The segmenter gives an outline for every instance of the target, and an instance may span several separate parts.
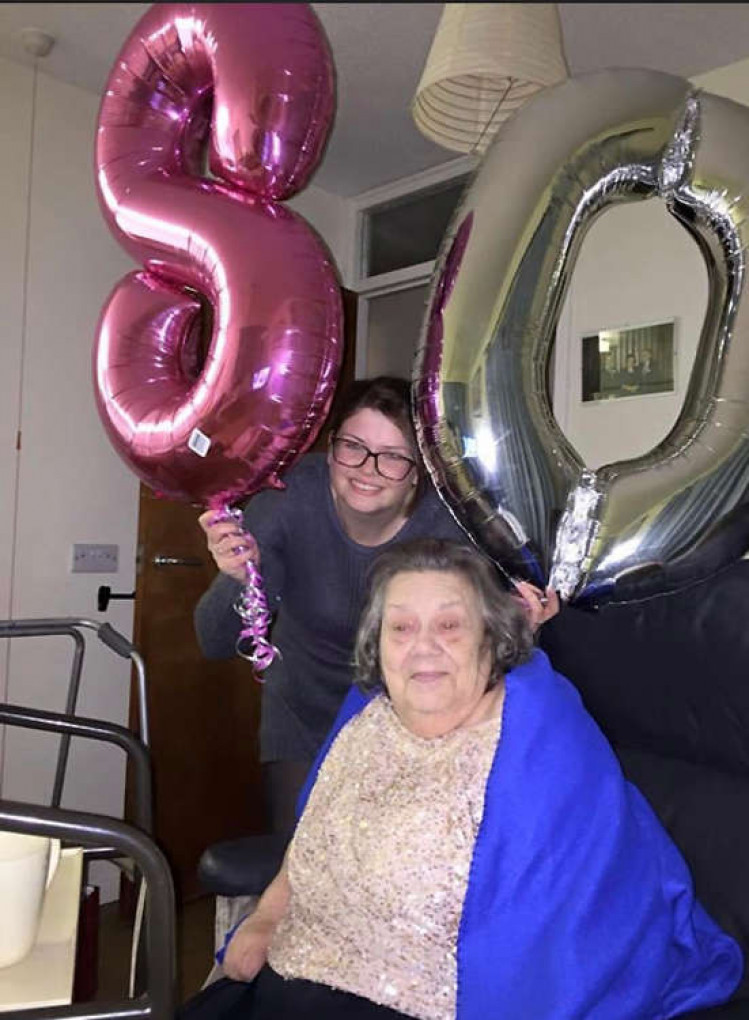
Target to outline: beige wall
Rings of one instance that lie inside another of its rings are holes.
[[[703,89],[744,104],[749,106],[749,58],[720,68],[716,69],[694,78],[694,84]]]

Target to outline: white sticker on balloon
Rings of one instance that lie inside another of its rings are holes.
[[[188,444],[189,449],[201,457],[205,457],[210,449],[211,443],[211,439],[195,427],[189,437]]]

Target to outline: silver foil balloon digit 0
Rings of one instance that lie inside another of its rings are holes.
[[[421,449],[439,493],[474,540],[509,573],[554,586],[567,599],[578,603],[642,596],[693,580],[744,550],[749,540],[749,317],[745,293],[747,214],[749,210],[749,109],[694,88],[688,81],[654,71],[603,71],[573,79],[538,96],[503,126],[465,193],[438,260],[414,376],[414,409]],[[695,239],[706,261],[710,285],[708,308],[685,402],[671,432],[645,456],[589,469],[558,426],[551,407],[548,382],[550,355],[559,314],[581,242],[595,219],[611,204],[659,197]],[[731,541],[714,541],[730,525]]]

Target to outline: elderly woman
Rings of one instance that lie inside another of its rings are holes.
[[[573,688],[532,645],[531,629],[521,608],[496,586],[493,567],[470,548],[443,540],[423,540],[395,547],[379,559],[356,643],[356,680],[302,794],[302,813],[283,867],[250,917],[232,934],[223,962],[230,979],[211,987],[188,1007],[187,1017],[306,1018],[421,1018],[429,1020],[660,1020],[727,999],[742,976],[742,953],[696,902],[686,864],[641,795],[624,780],[614,755]]]

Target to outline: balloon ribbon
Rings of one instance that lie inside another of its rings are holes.
[[[237,654],[251,663],[256,670],[262,671],[269,667],[279,650],[268,640],[267,633],[271,618],[260,572],[254,563],[248,561],[246,565],[247,580],[239,596],[234,604],[234,608],[242,621],[242,628],[236,642]],[[242,528],[242,511],[225,505],[218,511],[213,523],[224,520],[235,520]],[[258,677],[259,682],[263,682],[262,678]]]

